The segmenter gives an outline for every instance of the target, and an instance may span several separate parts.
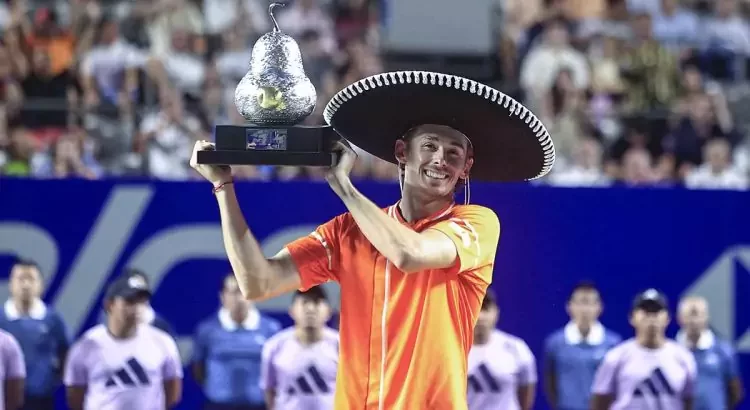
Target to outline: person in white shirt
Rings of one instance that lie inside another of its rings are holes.
[[[570,70],[573,83],[577,89],[584,89],[588,87],[590,78],[589,68],[585,56],[570,45],[568,32],[564,20],[560,19],[553,19],[547,22],[542,43],[533,48],[522,63],[520,74],[520,83],[524,90],[531,95],[532,100],[537,100],[547,92],[553,85],[558,72],[564,69]]]
[[[585,138],[578,141],[574,149],[574,155],[573,162],[568,166],[564,166],[560,171],[554,172],[550,175],[549,183],[554,186],[577,187],[588,186],[588,187],[609,185],[611,181],[607,177],[603,172],[602,163],[602,148],[598,141],[592,138]]]
[[[726,139],[720,138],[715,138],[707,142],[704,148],[704,163],[698,167],[690,171],[685,180],[686,187],[693,189],[719,189],[742,190],[749,188],[747,178],[734,167],[731,161],[731,148],[729,143]]]

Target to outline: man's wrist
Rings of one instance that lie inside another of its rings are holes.
[[[216,195],[221,194],[219,193],[224,192],[229,189],[232,189],[234,181],[231,178],[229,179],[218,182],[213,183],[213,185],[212,192]]]

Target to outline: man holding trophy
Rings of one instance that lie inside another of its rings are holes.
[[[521,181],[542,177],[552,168],[555,147],[541,122],[520,103],[489,87],[461,77],[429,72],[390,72],[369,77],[352,84],[333,97],[324,111],[326,127],[305,127],[294,125],[312,112],[316,93],[304,75],[297,45],[277,28],[259,39],[254,48],[249,72],[236,89],[235,103],[249,124],[243,127],[217,126],[215,143],[198,141],[190,164],[213,185],[220,212],[225,247],[242,292],[246,298],[263,299],[296,289],[304,290],[334,279],[341,286],[340,355],[335,401],[335,409],[466,409],[467,357],[473,341],[473,328],[492,274],[500,230],[498,218],[489,208],[469,204],[470,178],[488,181]],[[327,167],[326,180],[349,211],[319,226],[313,233],[290,243],[276,255],[266,259],[246,222],[235,194],[230,164],[314,165]],[[384,209],[370,201],[352,184],[349,174],[357,156],[346,141],[399,167],[401,200]],[[454,198],[458,189],[464,190],[464,205],[454,203]],[[272,147],[263,143],[271,130],[276,140]]]

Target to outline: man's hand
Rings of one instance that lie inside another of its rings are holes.
[[[200,164],[197,161],[197,153],[200,151],[215,150],[214,144],[204,140],[201,140],[196,142],[190,161],[190,166],[193,168],[207,180],[215,186],[228,181],[232,178],[231,169],[229,166],[223,166]]]
[[[334,149],[332,150],[338,154],[337,162],[326,172],[326,179],[331,187],[338,195],[342,195],[344,191],[350,184],[350,173],[354,165],[357,158],[357,154],[349,144],[349,143],[344,140],[335,141]]]

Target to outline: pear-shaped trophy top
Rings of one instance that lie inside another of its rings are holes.
[[[293,125],[299,123],[313,112],[317,99],[316,91],[312,83],[306,75],[304,70],[300,48],[293,38],[281,31],[273,13],[275,7],[284,6],[284,3],[272,3],[269,7],[269,14],[274,26],[273,30],[261,36],[253,46],[249,70],[239,83],[235,91],[235,103],[239,113],[251,124],[260,125]]]

